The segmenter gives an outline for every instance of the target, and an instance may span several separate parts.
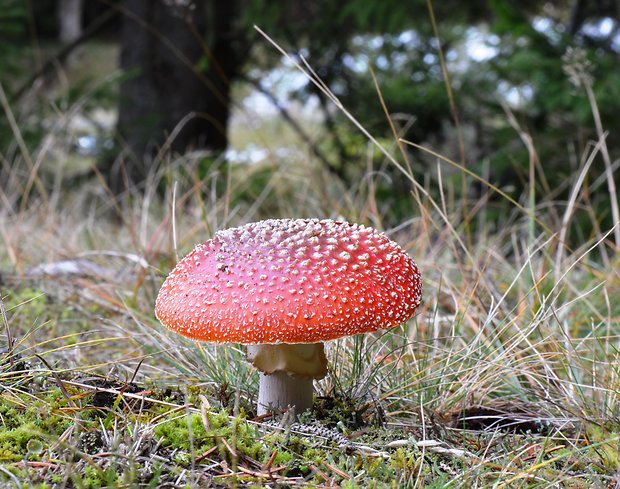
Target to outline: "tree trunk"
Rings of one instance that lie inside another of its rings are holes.
[[[59,36],[60,41],[64,43],[69,43],[79,38],[82,33],[82,0],[60,0],[58,4]]]
[[[238,71],[242,56],[234,39],[232,27],[236,12],[235,0],[223,2],[191,2],[192,8],[178,6],[182,3],[158,0],[122,0],[123,25],[122,32],[121,66],[128,78],[121,84],[117,130],[124,157],[108,163],[104,169],[112,190],[117,193],[143,181],[159,162],[155,157],[163,147],[168,151],[182,153],[189,149],[211,149],[222,152],[228,143],[226,131],[229,117],[230,85]],[[169,146],[164,146],[170,135]]]

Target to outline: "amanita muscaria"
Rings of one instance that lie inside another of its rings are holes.
[[[342,221],[310,219],[279,219],[262,221],[217,232],[209,241],[199,245],[177,264],[162,286],[156,302],[156,315],[163,324],[173,331],[196,340],[219,343],[240,343],[248,345],[248,358],[260,372],[258,414],[264,414],[269,410],[294,406],[298,414],[312,407],[313,379],[321,379],[327,374],[327,362],[322,341],[396,327],[411,318],[421,301],[421,281],[418,267],[408,254],[385,235],[371,228]]]

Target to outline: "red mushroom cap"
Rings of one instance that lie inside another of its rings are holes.
[[[160,321],[171,330],[194,339],[211,342],[254,344],[293,343],[311,343],[398,326],[412,317],[421,300],[421,283],[419,270],[407,253],[385,235],[365,226],[339,221],[311,219],[282,219],[262,221],[217,232],[211,240],[199,245],[177,264],[162,286],[156,302],[156,314]]]

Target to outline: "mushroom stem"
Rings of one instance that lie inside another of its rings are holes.
[[[296,416],[312,407],[313,379],[322,379],[327,374],[327,361],[323,343],[312,343],[310,344],[270,344],[250,345],[247,349],[247,358],[260,372],[259,396],[257,409],[258,415],[266,414],[270,410],[277,410],[295,406]]]
[[[271,374],[260,373],[260,382],[257,412],[259,416],[265,414],[271,410],[275,410],[294,406],[296,416],[300,414],[312,407],[313,393],[313,380],[297,377],[293,377],[282,371],[278,371]]]

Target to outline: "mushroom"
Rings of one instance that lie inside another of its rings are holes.
[[[220,343],[238,343],[249,345],[247,357],[260,372],[260,386],[257,412],[260,416],[270,410],[294,407],[298,414],[312,407],[313,380],[323,378],[327,372],[327,362],[322,341],[396,327],[411,318],[421,301],[421,282],[418,267],[406,252],[385,235],[369,227],[342,221],[310,219],[272,219],[219,231],[208,241],[199,245],[177,264],[162,286],[156,302],[156,315],[163,325],[180,334],[201,341]]]

